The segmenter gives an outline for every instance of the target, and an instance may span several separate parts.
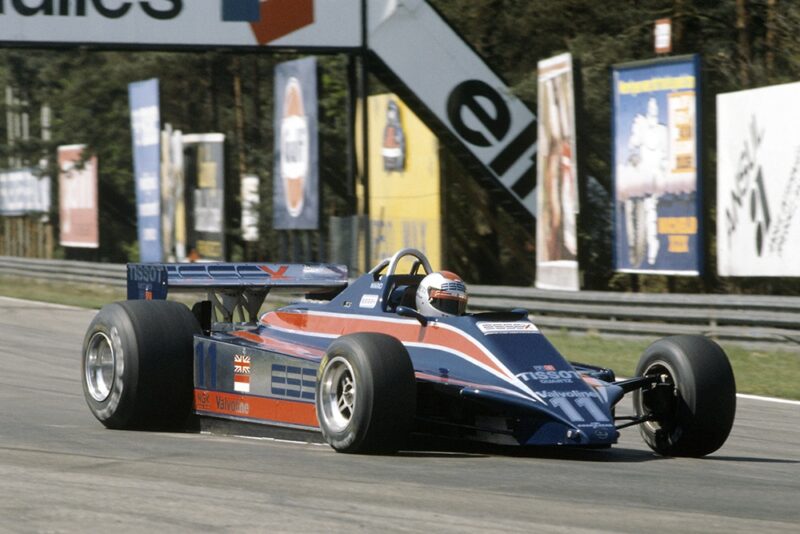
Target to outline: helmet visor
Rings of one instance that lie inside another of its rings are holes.
[[[444,295],[440,294],[441,295],[432,297],[429,301],[432,306],[444,313],[451,315],[462,315],[466,312],[467,299],[454,297],[450,295]]]

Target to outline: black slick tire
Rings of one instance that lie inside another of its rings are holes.
[[[116,429],[176,429],[185,424],[192,408],[193,384],[193,335],[202,332],[196,319],[186,306],[177,302],[156,300],[133,300],[113,303],[103,307],[90,324],[83,342],[82,381],[85,399],[93,415],[106,427]]]
[[[644,442],[656,452],[665,456],[701,457],[718,450],[725,442],[732,428],[736,409],[736,389],[734,375],[728,359],[721,347],[711,340],[702,336],[681,335],[664,338],[655,342],[644,351],[637,366],[636,376],[652,375],[659,377],[659,383],[651,389],[634,392],[633,399],[634,408],[638,416],[649,416],[655,419],[639,425]]]
[[[404,445],[412,428],[416,409],[416,384],[413,366],[405,347],[396,339],[390,336],[374,333],[357,333],[340,337],[330,345],[320,365],[316,388],[316,404],[317,416],[324,439],[338,452],[353,453],[388,453],[395,452]]]

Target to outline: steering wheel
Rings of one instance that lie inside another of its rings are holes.
[[[420,265],[426,274],[431,274],[433,270],[428,260],[424,254],[417,249],[411,248],[406,248],[400,250],[394,254],[391,258],[387,258],[383,260],[369,271],[370,274],[376,275],[383,271],[388,265],[387,276],[391,276],[395,274],[398,265],[401,259],[407,256],[417,258],[412,267],[410,274],[417,274]]]

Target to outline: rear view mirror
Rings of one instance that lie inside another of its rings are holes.
[[[397,314],[404,317],[408,317],[413,318],[418,320],[422,326],[427,326],[428,319],[416,310],[405,306],[400,305],[396,309]]]

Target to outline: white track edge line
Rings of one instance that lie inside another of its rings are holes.
[[[756,400],[760,401],[777,403],[794,405],[796,406],[800,406],[800,400],[795,400],[763,396],[748,394],[741,393],[737,393],[737,397],[750,400]]]
[[[87,308],[76,306],[53,303],[41,301],[4,296],[0,295],[0,300],[29,304],[38,305],[42,307],[48,307],[57,309],[95,311],[91,308]]]

